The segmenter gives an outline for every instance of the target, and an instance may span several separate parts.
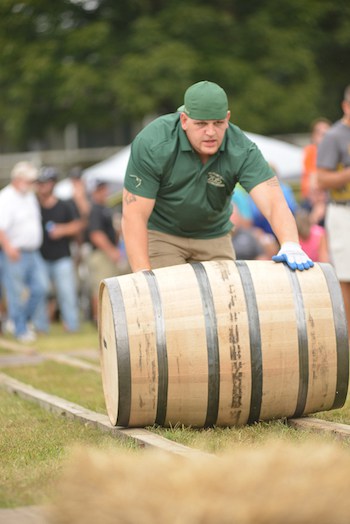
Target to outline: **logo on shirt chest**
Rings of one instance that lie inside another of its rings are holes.
[[[207,177],[207,183],[216,187],[225,187],[225,183],[223,178],[220,174],[213,172],[208,172]]]

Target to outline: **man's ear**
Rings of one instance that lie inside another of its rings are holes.
[[[180,118],[182,129],[185,130],[187,129],[187,125],[188,117],[183,111],[180,115]]]

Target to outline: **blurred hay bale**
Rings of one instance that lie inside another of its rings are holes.
[[[50,514],[49,520],[51,524],[236,524],[289,524],[293,523],[348,524],[350,516],[350,452],[334,444],[294,444],[274,442],[254,449],[240,448],[231,453],[218,456],[204,456],[191,458],[147,451],[140,454],[107,453],[90,449],[76,449],[65,467]]]

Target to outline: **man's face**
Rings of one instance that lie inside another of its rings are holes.
[[[56,181],[49,180],[48,181],[42,182],[38,182],[36,185],[36,191],[39,198],[46,198],[52,194],[54,188],[55,182]]]
[[[22,178],[18,178],[12,181],[12,185],[16,188],[17,191],[24,195],[32,191],[34,187],[34,180],[27,180]]]
[[[317,145],[319,145],[323,138],[325,134],[328,130],[330,126],[327,122],[318,122],[315,126],[313,130],[312,135],[313,142]]]
[[[223,120],[194,120],[190,118],[183,112],[180,117],[182,128],[186,133],[188,139],[194,149],[199,155],[204,162],[207,161],[210,156],[215,154],[219,149],[223,141],[230,117],[230,112],[228,112],[226,118]]]

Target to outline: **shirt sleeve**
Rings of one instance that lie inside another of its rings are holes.
[[[92,207],[89,218],[88,227],[88,232],[90,233],[93,231],[104,231],[103,218],[103,214],[101,209],[97,206],[92,206]]]
[[[335,136],[331,133],[327,133],[321,142],[318,147],[317,158],[317,167],[326,169],[331,170],[336,170],[338,166],[339,160],[338,150]]]
[[[131,147],[131,152],[126,172],[124,183],[124,187],[131,193],[148,198],[156,198],[160,185],[160,174],[158,173],[153,159],[152,150],[149,144],[141,137],[136,137]]]

